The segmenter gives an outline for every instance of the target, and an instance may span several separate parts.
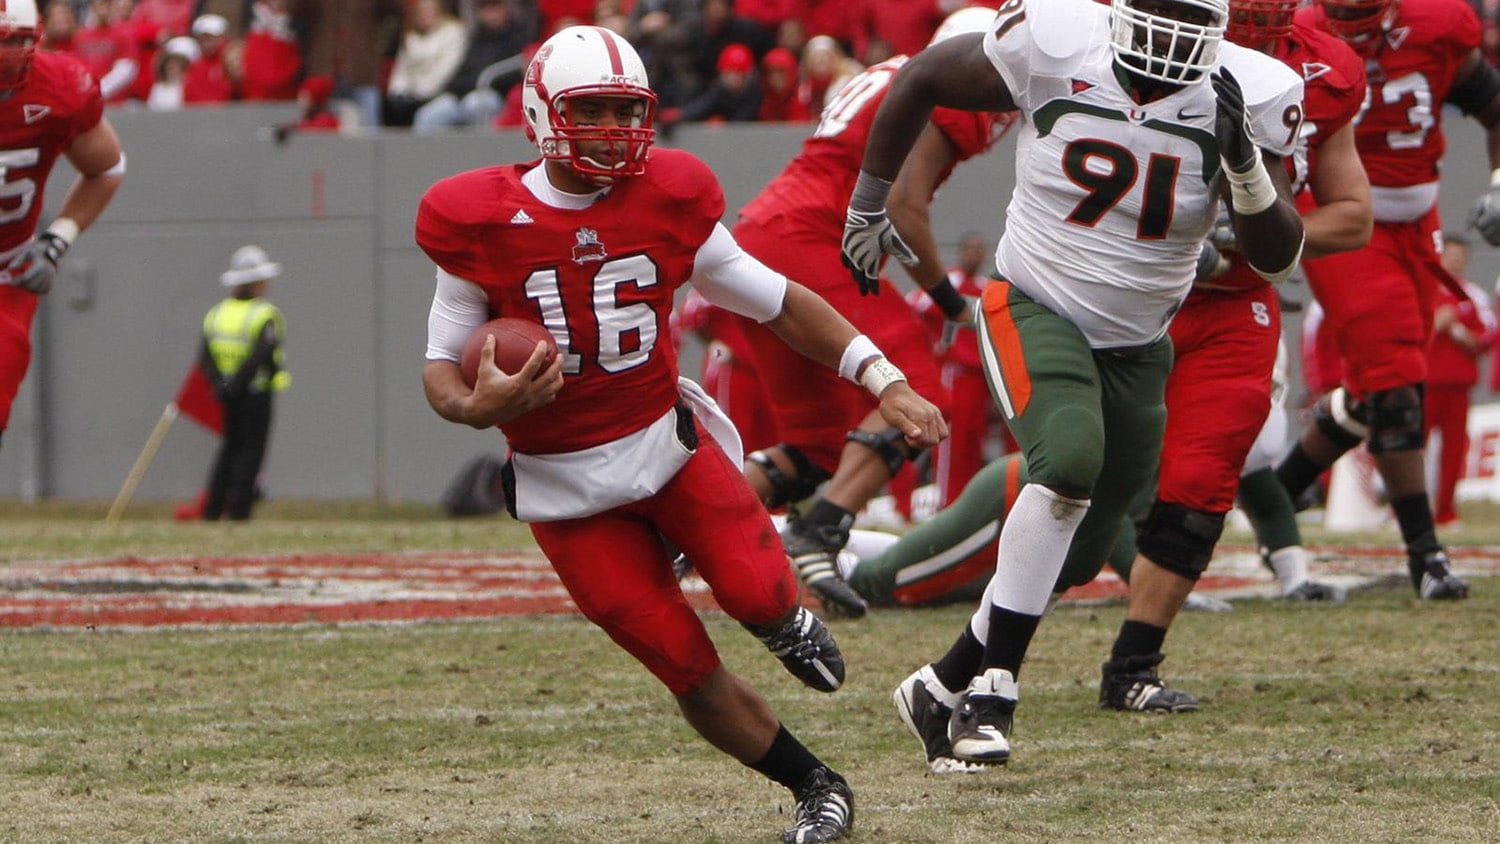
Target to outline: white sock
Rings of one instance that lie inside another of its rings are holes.
[[[986,591],[986,599],[971,623],[983,642],[988,632],[988,613],[990,603],[1021,614],[1040,616],[1044,613],[1076,530],[1087,512],[1090,501],[1066,498],[1039,485],[1029,483],[1021,491],[1007,516],[1000,537],[996,571]]]
[[[1310,554],[1305,548],[1299,545],[1285,547],[1272,552],[1268,556],[1271,567],[1279,582],[1283,595],[1288,594],[1308,579],[1309,562]]]

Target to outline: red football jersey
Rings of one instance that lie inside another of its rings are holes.
[[[558,209],[540,202],[521,182],[522,175],[540,163],[485,168],[456,175],[434,184],[422,199],[416,219],[416,241],[443,271],[483,286],[489,297],[490,317],[507,316],[530,319],[547,326],[564,358],[565,386],[554,401],[501,426],[512,449],[527,454],[565,453],[601,445],[639,430],[660,418],[678,399],[676,351],[670,341],[668,324],[676,290],[690,279],[696,254],[724,213],[725,203],[719,181],[704,163],[683,150],[653,149],[644,175],[622,180],[588,209]]]
[[[1275,56],[1301,74],[1304,80],[1304,118],[1302,134],[1307,146],[1305,163],[1298,155],[1298,172],[1294,172],[1294,186],[1300,189],[1305,184],[1308,172],[1316,165],[1316,151],[1323,141],[1357,118],[1363,108],[1366,83],[1365,63],[1354,50],[1337,37],[1315,28],[1305,21],[1297,20],[1281,54]]]
[[[873,120],[894,76],[908,58],[901,55],[872,66],[852,78],[825,107],[815,130],[785,169],[740,212],[748,220],[765,220],[784,214],[841,235],[848,203],[857,179]],[[953,164],[981,153],[998,141],[1013,120],[1013,115],[936,108],[930,118],[958,150]],[[952,169],[951,163],[938,182],[946,180]]]
[[[80,135],[96,127],[102,118],[103,104],[97,82],[81,63],[69,55],[37,52],[25,84],[10,96],[0,100],[0,173],[4,183],[0,190],[0,255],[20,248],[34,236],[39,219],[46,181],[56,161]]]
[[[1441,106],[1448,97],[1460,62],[1480,44],[1480,26],[1475,12],[1465,0],[1401,0],[1394,23],[1367,62],[1368,106],[1357,127],[1356,144],[1372,185],[1397,188],[1436,182],[1445,144],[1441,128]],[[1297,20],[1316,26],[1324,13],[1316,3],[1298,11]]]
[[[1286,161],[1295,191],[1305,186],[1312,167],[1316,167],[1316,150],[1321,143],[1359,115],[1364,100],[1365,73],[1362,59],[1346,44],[1336,37],[1315,28],[1299,19],[1274,56],[1302,75],[1304,82],[1302,140],[1295,156]],[[1237,260],[1226,274],[1210,282],[1213,287],[1245,288],[1268,283],[1244,262]]]

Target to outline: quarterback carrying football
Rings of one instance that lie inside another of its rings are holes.
[[[708,167],[685,151],[652,148],[655,99],[639,56],[625,39],[604,28],[581,26],[560,30],[538,49],[523,79],[523,110],[542,161],[480,169],[439,181],[423,197],[416,220],[416,241],[438,267],[423,378],[428,401],[448,421],[482,428],[499,424],[512,451],[506,469],[512,513],[525,522],[579,609],[667,686],[686,720],[713,745],[793,792],[798,809],[784,842],[825,842],[840,839],[853,823],[853,793],[845,779],[811,753],[781,724],[759,692],[728,671],[678,583],[663,538],[690,557],[725,612],[749,628],[802,682],[825,693],[839,688],[844,662],[827,627],[798,602],[798,583],[768,514],[742,473],[738,439],[722,415],[697,385],[681,380],[667,328],[676,290],[689,282],[710,301],[765,324],[792,346],[876,394],[883,418],[916,447],[935,445],[947,432],[938,408],[916,394],[880,350],[818,296],[746,255],[719,221],[726,207],[719,183]],[[508,375],[493,365],[493,339],[482,352],[476,385],[465,385],[458,364],[464,340],[474,327],[496,316],[523,317],[543,324],[557,343],[557,358],[543,370],[544,343],[519,372]]]

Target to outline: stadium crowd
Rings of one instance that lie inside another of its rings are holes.
[[[302,101],[308,114],[327,114],[330,99],[352,101],[358,108],[339,111],[344,125],[406,127],[425,132],[466,125],[520,127],[521,74],[532,53],[551,34],[576,23],[603,26],[626,38],[641,54],[661,98],[660,124],[666,128],[683,121],[811,121],[832,91],[865,67],[922,48],[948,13],[967,4],[958,0],[640,0],[51,0],[42,4],[46,23],[42,49],[77,55],[100,81],[106,103],[161,110],[238,101]],[[302,128],[340,129],[326,116]]]

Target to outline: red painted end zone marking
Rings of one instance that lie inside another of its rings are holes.
[[[0,568],[0,628],[73,628],[285,624],[371,623],[547,614],[577,614],[577,610],[540,553],[532,552],[476,552],[168,558],[134,558],[26,563]],[[715,606],[707,593],[689,593],[689,600],[701,610]]]
[[[126,558],[32,562],[0,567],[0,628],[62,628],[209,626],[273,624],[385,623],[523,615],[574,614],[578,612],[547,563],[536,550],[500,552],[436,552],[168,558]],[[1405,572],[1404,559],[1390,546],[1341,547],[1314,565],[1314,574],[1386,575]],[[1258,569],[1250,547],[1227,546],[1200,584],[1200,590],[1230,592],[1268,584],[1271,575]],[[1450,549],[1458,571],[1479,574],[1500,574],[1500,547],[1457,547]],[[1117,578],[1105,577],[1068,592],[1068,600],[1105,600],[1125,597],[1125,586]],[[717,608],[705,585],[695,578],[683,584],[689,602],[699,610]]]

